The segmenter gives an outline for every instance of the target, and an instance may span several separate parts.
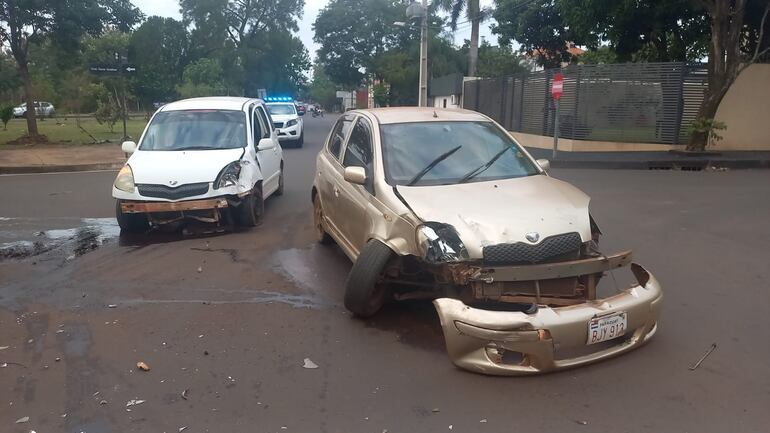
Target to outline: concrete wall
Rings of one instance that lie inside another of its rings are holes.
[[[709,149],[720,150],[770,150],[770,64],[755,64],[750,66],[741,73],[721,102],[715,118],[727,124],[727,129],[718,134],[723,136],[722,140],[708,147]]]
[[[665,151],[677,149],[682,150],[683,146],[649,143],[611,142],[587,140],[576,140],[565,138],[560,138],[558,142],[558,147],[560,151],[574,152],[586,152],[601,151],[605,152],[614,151]],[[521,144],[525,146],[543,149],[553,149],[553,137],[516,132],[511,132],[515,139]]]

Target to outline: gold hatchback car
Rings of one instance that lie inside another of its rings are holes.
[[[645,343],[655,334],[662,297],[660,284],[648,271],[633,262],[630,250],[606,256],[597,250],[600,231],[589,212],[589,197],[575,187],[547,175],[548,160],[536,160],[499,125],[482,114],[470,111],[426,108],[391,108],[349,111],[339,118],[317,158],[317,171],[312,190],[315,224],[319,243],[336,243],[354,263],[346,281],[345,307],[359,317],[373,316],[388,300],[432,299],[439,315],[451,360],[461,368],[492,375],[522,375],[578,366],[627,352]],[[603,298],[596,286],[605,272],[627,266],[636,281]]]

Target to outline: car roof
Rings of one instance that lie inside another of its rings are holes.
[[[452,109],[428,107],[391,107],[387,108],[381,108],[357,110],[352,110],[351,113],[368,113],[377,118],[377,121],[381,124],[416,122],[453,121],[490,121],[487,117],[480,113],[468,110],[460,109]]]
[[[185,99],[167,104],[161,107],[160,111],[192,110],[199,109],[211,109],[234,110],[242,110],[246,104],[259,101],[258,99],[239,97],[216,96],[214,97],[204,97]]]

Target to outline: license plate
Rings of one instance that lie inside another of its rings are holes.
[[[593,344],[613,339],[624,335],[627,327],[627,314],[625,311],[606,316],[594,318],[589,321],[588,328],[588,332],[587,345]]]

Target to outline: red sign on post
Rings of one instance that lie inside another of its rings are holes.
[[[564,81],[563,76],[561,72],[557,72],[554,76],[552,82],[552,88],[551,90],[553,99],[559,100],[562,95],[563,91],[563,87]]]

